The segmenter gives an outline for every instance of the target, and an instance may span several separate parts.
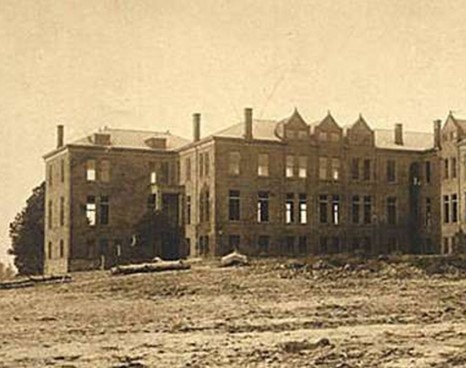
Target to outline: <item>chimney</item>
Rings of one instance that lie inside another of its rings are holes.
[[[200,140],[200,126],[201,114],[199,113],[194,113],[193,116],[193,141],[196,142]]]
[[[62,125],[57,125],[57,148],[59,148],[63,147],[64,143],[64,126]]]
[[[244,111],[244,138],[247,140],[252,140],[253,138],[253,109],[251,108],[245,108]]]
[[[435,120],[434,123],[434,147],[438,149],[442,148],[441,147],[441,120]]]
[[[403,145],[403,128],[402,124],[398,124],[400,123],[396,124],[395,125],[395,144],[399,145]]]

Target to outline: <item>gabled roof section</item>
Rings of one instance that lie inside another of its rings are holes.
[[[455,118],[452,111],[450,111],[446,120],[444,127],[450,122],[454,123],[461,131],[462,134],[466,133],[466,120],[462,119]]]
[[[372,132],[372,130],[366,121],[363,117],[362,114],[359,114],[358,120],[351,125],[350,128],[351,129],[362,131],[365,131]]]
[[[330,111],[329,110],[325,118],[315,127],[321,130],[339,130],[341,131],[342,129],[335,120],[332,115]]]
[[[298,111],[296,107],[291,116],[283,121],[284,124],[286,128],[301,129],[307,129],[308,125],[307,124]]]
[[[174,150],[183,146],[189,143],[189,141],[181,137],[174,135],[169,132],[160,132],[136,130],[114,129],[105,127],[97,133],[106,134],[110,136],[110,144],[106,146],[108,147],[151,150],[151,146],[146,143],[152,140],[150,139],[166,139],[166,146],[165,150]],[[100,146],[94,143],[93,134],[84,138],[82,138],[70,143],[71,145],[86,146]]]

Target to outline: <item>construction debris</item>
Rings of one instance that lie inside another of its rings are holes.
[[[21,288],[30,287],[34,286],[38,284],[48,284],[65,283],[73,281],[72,280],[71,276],[67,275],[56,276],[52,275],[50,276],[31,276],[27,278],[2,282],[0,284],[0,289],[14,289]]]
[[[158,259],[155,262],[130,265],[117,266],[110,269],[111,275],[125,275],[139,273],[143,273],[160,272],[174,270],[186,270],[191,268],[190,264],[185,263],[181,260],[175,261],[166,261]]]
[[[221,263],[222,267],[237,266],[241,266],[248,265],[248,259],[246,255],[241,254],[235,250],[235,251],[221,258]]]

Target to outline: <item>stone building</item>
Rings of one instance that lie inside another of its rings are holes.
[[[46,165],[45,273],[55,273],[111,266],[140,247],[135,228],[145,214],[156,211],[164,220],[155,225],[154,245],[144,253],[146,257],[160,256],[164,258],[221,256],[235,249],[250,255],[294,255],[344,253],[375,255],[395,252],[410,253],[448,253],[459,249],[462,222],[466,220],[459,209],[462,193],[466,193],[461,178],[466,178],[465,165],[458,166],[461,157],[466,157],[466,147],[460,143],[466,131],[466,121],[458,121],[450,114],[442,130],[440,121],[434,122],[434,134],[403,131],[402,124],[396,124],[394,131],[372,129],[362,116],[349,126],[340,126],[329,112],[320,122],[308,124],[296,110],[286,119],[280,121],[254,120],[252,109],[246,108],[243,121],[202,139],[200,114],[193,114],[193,138],[189,141],[168,133],[112,129],[106,128],[80,140],[65,144],[63,126],[59,126],[57,148],[44,156]]]

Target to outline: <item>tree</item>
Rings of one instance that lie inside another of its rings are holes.
[[[36,274],[40,274],[43,272],[44,252],[44,218],[45,196],[45,182],[33,189],[32,194],[27,200],[25,208],[17,214],[14,220],[10,225],[9,233],[12,243],[12,247],[7,252],[14,256],[14,262],[19,274],[25,275]]]

